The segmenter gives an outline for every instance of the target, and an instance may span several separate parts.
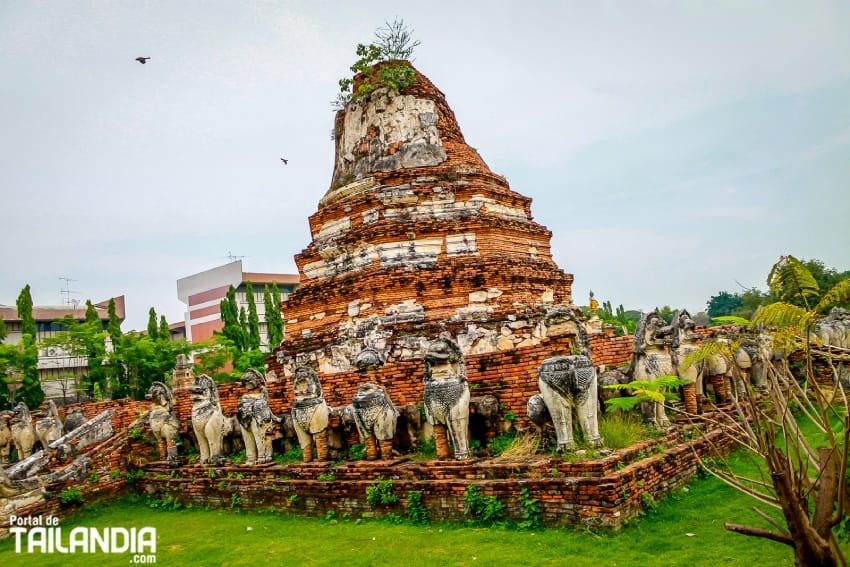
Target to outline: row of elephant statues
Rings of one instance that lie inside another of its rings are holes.
[[[311,367],[299,366],[293,371],[292,382],[293,402],[289,419],[274,414],[271,410],[265,379],[260,371],[250,369],[243,374],[241,383],[245,390],[238,402],[235,416],[227,417],[222,411],[215,382],[206,375],[199,375],[188,388],[192,401],[191,421],[202,464],[221,465],[225,460],[223,448],[225,437],[237,427],[244,443],[247,465],[267,463],[272,460],[272,442],[276,426],[286,420],[293,427],[305,462],[328,460],[328,428],[332,413],[339,413],[343,419],[354,423],[367,460],[390,459],[400,413],[384,387],[374,382],[363,383],[357,389],[350,404],[342,408],[331,408],[326,402],[317,373]],[[449,334],[444,333],[429,343],[424,359],[423,380],[423,404],[426,421],[432,427],[438,459],[462,459],[470,457],[468,437],[471,398],[463,354]],[[586,355],[552,357],[544,361],[538,372],[539,396],[552,420],[561,449],[573,449],[572,414],[576,414],[587,439],[596,447],[604,444],[598,428],[597,376],[592,361]],[[153,404],[149,417],[151,429],[159,444],[161,457],[172,464],[177,462],[177,441],[180,423],[173,411],[173,394],[165,384],[155,381],[146,395]],[[363,370],[382,366],[383,358],[376,349],[366,348],[357,355],[354,365]],[[488,405],[498,408],[498,400]],[[418,415],[418,407],[412,406],[413,411]]]
[[[686,309],[677,311],[669,324],[654,310],[643,315],[636,328],[633,341],[633,355],[630,367],[625,373],[629,380],[654,380],[662,376],[676,376],[689,382],[696,394],[691,401],[685,399],[685,410],[696,414],[700,402],[706,402],[709,390],[718,403],[728,402],[736,395],[746,396],[750,389],[764,390],[768,383],[767,374],[770,368],[778,368],[785,362],[785,353],[774,348],[772,338],[766,334],[720,329],[711,340],[721,347],[712,350],[701,360],[693,355],[705,341],[703,335],[697,332],[695,322]],[[643,417],[645,423],[660,428],[670,425],[663,403],[644,404]],[[615,382],[603,375],[602,380],[608,384]]]
[[[49,444],[86,421],[80,408],[75,408],[70,411],[63,422],[53,400],[47,400],[44,411],[32,413],[24,402],[20,402],[11,410],[0,411],[0,465],[10,464],[11,450],[14,445],[18,461],[30,456],[38,444],[46,451]]]

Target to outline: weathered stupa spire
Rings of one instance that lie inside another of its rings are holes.
[[[401,94],[380,88],[370,96],[354,100],[337,114],[334,133],[336,144],[336,154],[331,193],[336,188],[371,174],[380,179],[391,173],[406,169],[430,167],[446,171],[458,168],[474,168],[483,173],[491,172],[475,150],[466,144],[453,112],[446,102],[444,94],[435,87],[429,79],[414,69],[409,62],[390,61],[377,64],[373,72],[378,75],[383,65],[405,65],[413,71],[414,83]],[[355,92],[363,80],[359,75],[354,82]]]

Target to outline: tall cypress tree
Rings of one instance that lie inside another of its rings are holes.
[[[23,375],[22,382],[16,393],[16,400],[24,402],[30,410],[37,408],[44,399],[45,395],[40,382],[38,368],[37,330],[32,311],[33,305],[29,283],[22,290],[16,302],[18,314],[22,322],[22,350],[18,365]]]
[[[86,305],[85,322],[93,325],[96,324],[102,326],[102,324],[98,313],[91,301],[88,298],[86,301]]]
[[[159,324],[158,339],[165,340],[170,340],[171,335],[169,327],[165,315],[160,316]]]
[[[244,306],[239,308],[239,326],[241,329],[241,338],[242,336],[241,351],[243,352],[248,349],[247,317],[246,312]]]
[[[117,315],[115,302],[114,298],[111,298],[108,305],[108,331],[114,348],[117,348],[122,335],[121,327],[121,323]]]
[[[18,315],[22,323],[22,335],[29,335],[32,342],[36,342],[37,334],[36,324],[32,313],[33,305],[29,283],[21,291],[16,303]]]
[[[156,313],[154,307],[151,307],[149,311],[149,317],[147,325],[147,329],[148,335],[152,340],[156,340],[159,334],[158,330]]]
[[[274,337],[275,341],[270,340],[270,345],[277,346],[281,343],[284,338],[285,332],[284,322],[281,310],[281,295],[277,284],[273,284],[272,289],[272,299],[274,306],[270,319],[267,313],[267,321],[270,321],[270,330],[273,326]]]
[[[242,324],[239,319],[239,312],[235,294],[235,288],[231,285],[225,297],[220,304],[221,317],[223,322],[222,334],[232,342],[237,350],[241,353],[245,350],[245,335]]]
[[[269,351],[272,351],[275,347],[279,345],[281,338],[276,324],[275,323],[275,311],[277,311],[279,316],[279,308],[274,305],[271,292],[269,286],[265,284],[264,289],[264,305],[267,334],[267,340]]]
[[[248,349],[258,349],[260,345],[259,318],[257,311],[253,289],[251,282],[246,282],[246,295],[248,306],[247,329]]]

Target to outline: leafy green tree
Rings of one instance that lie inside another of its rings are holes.
[[[18,314],[22,322],[22,334],[21,349],[18,359],[18,366],[22,374],[22,381],[16,393],[16,400],[24,402],[30,409],[35,409],[43,402],[45,395],[40,382],[38,367],[37,328],[32,311],[33,305],[29,283],[22,290],[16,302]]]
[[[251,282],[246,282],[246,296],[248,305],[247,328],[247,345],[249,349],[259,349],[260,345],[259,319],[254,296],[253,289]]]
[[[226,369],[237,355],[234,343],[222,333],[215,332],[211,339],[194,344],[196,353],[195,374],[206,374],[210,376],[218,383],[223,383],[233,381],[233,377]]]
[[[0,340],[0,411],[10,409],[11,405],[11,394],[9,388],[9,383],[11,380],[10,372],[18,366],[19,351],[20,351],[19,345],[10,345],[4,344]]]
[[[165,315],[161,315],[159,321],[159,326],[157,338],[161,340],[170,340],[171,335],[169,327]]]
[[[816,259],[810,260],[801,260],[800,262],[809,272],[818,285],[819,291],[818,299],[820,300],[825,292],[833,288],[842,281],[850,277],[850,270],[841,272],[833,268],[826,267],[823,261]],[[850,302],[846,301],[839,301],[833,305],[845,308],[850,308]]]
[[[130,396],[136,399],[142,399],[153,381],[167,381],[172,373],[178,354],[189,354],[194,347],[184,340],[177,341],[152,339],[149,335],[142,334],[135,332],[130,332],[123,335],[115,354],[120,363],[123,372],[117,377],[116,384],[113,388],[113,397],[119,397]]]
[[[0,344],[6,338],[8,333],[7,328],[5,323],[1,318],[0,321]]]
[[[106,392],[111,368],[107,363],[107,356],[105,343],[108,333],[102,329],[102,324],[99,318],[82,322],[77,321],[73,316],[68,315],[54,323],[62,329],[51,336],[40,341],[43,348],[58,347],[66,356],[74,358],[85,358],[87,362],[86,372],[75,385],[76,390],[93,398],[96,389],[102,393]]]
[[[782,256],[772,268],[768,276],[768,285],[771,293],[777,302],[801,308],[810,313],[812,318],[819,314],[824,314],[832,307],[846,304],[850,298],[846,291],[850,284],[850,278],[841,279],[835,283],[828,289],[822,289],[808,266],[813,265],[823,273],[823,264],[818,261],[802,262],[792,255]],[[832,278],[822,278],[826,282],[831,282]]]
[[[716,295],[711,297],[707,303],[707,312],[709,317],[713,318],[718,317],[735,315],[738,310],[742,307],[743,303],[742,299],[739,295],[730,293],[726,291],[721,291]]]
[[[149,308],[149,317],[147,325],[147,332],[149,337],[154,340],[159,336],[159,330],[157,324],[157,316],[154,307]]]

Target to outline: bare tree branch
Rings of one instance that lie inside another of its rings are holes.
[[[746,535],[759,537],[768,539],[794,547],[794,539],[789,536],[763,529],[745,526],[725,522],[724,527],[726,530]]]

